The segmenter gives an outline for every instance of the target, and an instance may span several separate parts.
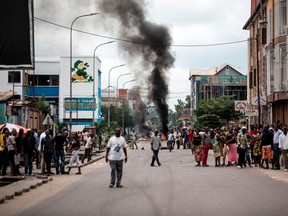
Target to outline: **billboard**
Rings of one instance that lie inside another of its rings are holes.
[[[93,98],[71,98],[71,104],[70,102],[70,98],[65,98],[64,107],[65,110],[68,111],[70,110],[70,105],[72,111],[92,111],[97,109],[96,99],[93,100]]]
[[[0,68],[4,69],[23,68],[33,68],[34,59],[33,58],[33,31],[33,0],[1,0],[0,26]]]

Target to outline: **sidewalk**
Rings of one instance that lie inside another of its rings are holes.
[[[31,176],[24,176],[24,166],[20,166],[20,172],[23,176],[8,176],[10,175],[0,177],[0,184],[5,186],[0,187],[0,204],[1,204],[8,201],[12,199],[16,196],[20,196],[24,193],[26,193],[39,187],[44,184],[48,183],[53,180],[53,176],[57,176],[55,175],[48,176],[44,175],[41,175],[41,169],[36,169],[36,165],[34,161],[33,164],[33,171]],[[90,162],[89,163],[85,162],[85,163],[80,166],[84,167],[93,163],[105,157],[105,151],[93,151],[92,157]],[[65,162],[66,160],[66,164],[70,159],[70,155],[68,153]],[[52,165],[51,170],[54,174],[55,173],[55,169],[53,163]],[[81,147],[81,151],[80,156],[84,153]],[[9,168],[8,168],[7,172],[8,174],[9,172]],[[73,168],[71,169],[74,169],[74,165]],[[87,161],[87,159],[84,160]]]

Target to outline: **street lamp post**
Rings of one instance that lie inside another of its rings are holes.
[[[110,77],[111,71],[115,68],[125,66],[125,64],[123,64],[121,65],[115,66],[110,69],[108,75],[108,128],[110,128]]]
[[[93,126],[95,122],[95,106],[94,108],[95,104],[94,105],[95,97],[95,65],[96,51],[99,47],[105,45],[110,44],[116,42],[114,41],[110,41],[108,42],[102,43],[96,46],[93,53],[93,95],[92,93],[93,97],[92,95],[93,101],[93,110],[92,125]]]
[[[118,109],[118,103],[119,93],[118,84],[119,78],[126,75],[130,75],[132,73],[125,73],[127,74],[123,74],[119,76],[118,76],[116,84],[117,93],[116,96],[117,94],[116,103],[116,109]]]
[[[69,71],[70,75],[70,108],[69,115],[70,113],[69,120],[69,129],[70,131],[69,136],[71,139],[72,125],[72,39],[73,25],[77,19],[84,17],[91,16],[99,14],[100,13],[89,13],[91,14],[87,14],[76,17],[72,22],[70,28],[70,67]]]
[[[256,52],[257,69],[257,89],[258,105],[258,126],[260,129],[261,119],[261,107],[260,98],[261,100],[260,95],[260,79],[259,81],[260,77],[259,64],[259,56],[258,51],[259,53],[259,47],[258,43],[259,43],[258,39],[258,35],[256,35],[256,50],[257,54]]]
[[[125,115],[124,108],[124,98],[123,98],[122,113],[122,126],[124,132],[125,130],[124,118],[125,120],[124,116],[125,117],[124,113]],[[133,80],[126,81],[123,85],[122,89],[124,89],[125,84],[131,82],[135,81],[135,79],[131,79]]]

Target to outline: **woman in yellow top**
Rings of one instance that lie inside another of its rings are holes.
[[[4,139],[4,134],[6,130],[7,130],[9,129],[5,128],[5,126],[1,128],[0,131],[0,170],[2,170],[2,166],[4,162],[5,156],[6,158],[7,151],[4,140],[3,137]]]

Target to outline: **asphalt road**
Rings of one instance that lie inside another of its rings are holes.
[[[150,167],[152,153],[147,142],[142,142],[138,145],[146,150],[128,150],[128,161],[124,168],[123,184],[125,188],[109,188],[110,168],[103,160],[83,171],[82,176],[64,187],[47,198],[36,203],[20,213],[21,216],[42,215],[56,216],[79,215],[84,216],[88,215],[111,216],[180,216],[184,215],[243,216],[269,216],[288,215],[288,175],[282,171],[263,170],[256,168],[237,169],[236,167],[214,167],[214,158],[210,155],[209,163],[211,167],[195,167],[195,163],[190,150],[174,150],[170,153],[167,149],[160,151],[159,156],[162,167]]]

